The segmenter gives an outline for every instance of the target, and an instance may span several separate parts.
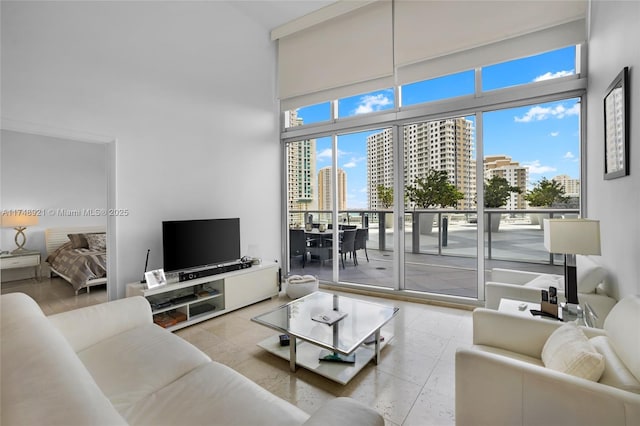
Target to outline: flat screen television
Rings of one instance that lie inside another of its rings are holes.
[[[226,263],[241,259],[240,238],[240,227],[239,218],[221,219],[186,220],[174,221],[163,221],[162,227],[163,243],[163,262],[165,271],[176,271]]]

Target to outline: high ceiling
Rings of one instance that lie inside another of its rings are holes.
[[[250,0],[246,1],[242,0],[229,1],[235,8],[241,11],[263,25],[266,29],[271,30],[281,25],[303,16],[335,2],[335,0]]]

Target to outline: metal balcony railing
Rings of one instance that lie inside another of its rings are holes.
[[[560,257],[556,258],[545,250],[543,244],[543,220],[549,218],[578,217],[579,209],[531,209],[521,210],[484,209],[484,258],[520,262],[542,263],[553,265],[561,261]],[[405,234],[405,253],[448,256],[476,257],[478,249],[477,210],[433,209],[418,209],[404,212],[402,224]],[[355,225],[370,229],[367,247],[374,250],[387,251],[393,250],[393,227],[391,210],[354,210],[344,210],[338,212],[338,224],[343,225]],[[289,212],[289,227],[302,227],[306,224],[323,224],[328,227],[332,226],[332,215],[330,211],[314,210],[298,210]]]

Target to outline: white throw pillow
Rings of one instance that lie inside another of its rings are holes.
[[[604,372],[605,364],[604,356],[597,351],[589,341],[582,330],[572,323],[568,323],[561,326],[550,335],[545,344],[542,351],[542,361],[546,367],[561,372],[593,381],[598,381]]]
[[[606,270],[587,257],[583,256],[576,256],[576,263],[577,287],[579,293],[593,293],[601,282],[605,281],[606,274]]]
[[[524,284],[524,286],[548,290],[548,288],[552,286],[560,289],[564,289],[564,283],[562,277],[556,275],[546,274],[541,274],[532,280]]]

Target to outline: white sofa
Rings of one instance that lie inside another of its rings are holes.
[[[485,307],[491,309],[498,309],[501,298],[505,298],[535,303],[541,303],[541,289],[547,289],[551,285],[558,287],[558,300],[564,302],[564,277],[559,275],[495,268],[491,272],[491,277],[485,286]],[[576,259],[578,294],[580,304],[588,303],[597,316],[593,325],[601,329],[606,317],[617,301],[613,296],[606,280],[607,276],[606,270],[595,262],[592,257],[577,255]]]
[[[310,416],[293,405],[275,396],[235,371],[216,362],[186,341],[154,324],[148,302],[142,297],[129,298],[46,317],[34,300],[21,293],[12,293],[1,296],[2,367],[0,423],[4,425],[122,425],[126,424],[159,425],[302,425],[337,424],[384,425],[384,420],[377,412],[349,398],[336,398]]]
[[[541,319],[533,319],[482,308],[476,309],[473,314],[473,347],[457,349],[455,365],[456,425],[472,425],[476,426],[521,425],[631,426],[640,424],[640,333],[637,328],[640,323],[640,296],[630,296],[621,300],[609,314],[602,329],[578,327],[590,338],[602,336],[588,341],[604,358],[604,372],[597,382],[567,374],[545,366],[543,352],[548,338],[563,323]],[[572,352],[560,346],[566,354]]]

